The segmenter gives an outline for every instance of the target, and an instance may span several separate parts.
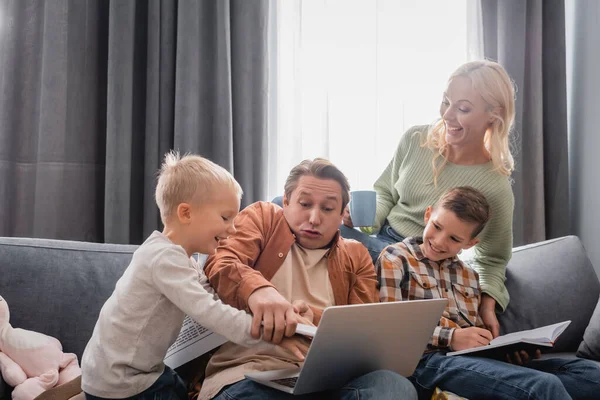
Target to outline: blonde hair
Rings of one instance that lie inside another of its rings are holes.
[[[495,119],[487,130],[484,139],[484,146],[490,154],[491,160],[495,170],[504,175],[510,176],[514,168],[514,163],[509,144],[509,136],[514,124],[515,112],[515,90],[511,79],[503,67],[498,63],[486,60],[469,62],[459,67],[448,79],[449,84],[455,77],[465,77],[471,80],[473,89],[477,91],[488,105],[488,110]],[[447,148],[445,125],[442,117],[430,127],[426,140],[421,146],[431,148],[435,153],[432,162],[434,184],[437,184],[437,177],[448,161],[445,155]],[[442,161],[437,161],[441,155]]]
[[[182,156],[176,151],[170,151],[165,155],[164,160],[158,175],[158,180],[155,195],[156,202],[160,212],[163,225],[181,203],[189,203],[200,204],[208,199],[210,193],[221,191],[215,186],[225,186],[234,191],[241,200],[243,192],[241,186],[227,170],[207,159],[197,155],[186,154]]]

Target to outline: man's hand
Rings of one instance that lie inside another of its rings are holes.
[[[500,326],[495,312],[496,300],[492,297],[486,294],[482,296],[481,304],[479,309],[479,313],[481,318],[487,329],[489,329],[492,334],[494,338],[498,337],[500,332]]]
[[[342,221],[344,225],[350,228],[354,228],[354,226],[350,215],[349,208],[347,205],[346,208],[344,210],[343,217]]]
[[[279,346],[283,348],[293,355],[298,361],[304,361],[306,355],[308,351],[310,345],[310,341],[304,337],[300,336],[296,336],[292,337],[287,337],[282,340]]]
[[[517,365],[524,365],[533,359],[539,359],[541,356],[541,352],[538,348],[531,357],[530,355],[526,350],[516,351],[512,354],[506,354],[506,362]]]
[[[488,345],[493,338],[491,333],[488,330],[476,327],[468,327],[470,328],[455,329],[452,335],[451,344],[451,348],[455,351],[463,350]]]
[[[292,305],[273,287],[266,287],[255,290],[248,299],[248,305],[253,315],[253,319],[251,331],[252,338],[260,338],[261,323],[262,323],[263,333],[262,337],[265,341],[277,344],[281,343],[284,335],[288,337],[294,335],[297,323],[297,316]]]
[[[301,300],[294,300],[292,304],[296,312],[304,320],[298,320],[298,322],[314,326],[314,314],[312,310],[305,301]]]

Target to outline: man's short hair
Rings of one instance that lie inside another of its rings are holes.
[[[316,158],[313,160],[308,159],[303,161],[293,168],[287,178],[284,189],[288,201],[291,197],[292,193],[297,187],[299,179],[303,176],[312,176],[321,179],[332,179],[336,181],[340,184],[342,191],[341,195],[342,199],[342,206],[341,211],[342,213],[349,201],[350,197],[350,186],[346,177],[337,167],[328,160],[321,158]]]
[[[452,212],[462,221],[477,224],[472,234],[472,238],[475,238],[484,228],[490,217],[490,207],[484,195],[479,191],[470,186],[454,187],[448,191],[440,198],[435,207],[441,207]]]
[[[200,204],[209,199],[211,192],[219,192],[223,186],[233,190],[240,199],[243,193],[239,184],[229,172],[222,167],[201,156],[188,154],[182,156],[176,151],[171,151],[166,154],[158,176],[158,181],[155,193],[155,197],[160,213],[163,224],[175,211],[179,204],[184,203]]]

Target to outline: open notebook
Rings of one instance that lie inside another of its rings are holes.
[[[491,341],[488,345],[459,351],[450,352],[445,355],[450,356],[470,354],[478,356],[491,357],[496,358],[497,355],[502,356],[513,351],[535,349],[541,346],[552,347],[557,338],[561,335],[571,322],[570,320],[530,330],[516,332],[497,337]]]

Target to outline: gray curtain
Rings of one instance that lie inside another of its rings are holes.
[[[519,245],[565,235],[572,233],[569,215],[569,183],[565,41],[565,6],[563,0],[481,0],[484,57],[501,62],[513,79],[517,88],[516,134],[512,144],[516,165],[513,189],[515,194],[514,233],[514,244]]]
[[[165,152],[172,148],[203,155],[230,170],[244,188],[244,205],[266,197],[267,109],[267,42],[268,0],[126,0],[11,0],[0,0],[0,171],[0,236],[25,236],[121,243],[139,243],[154,229],[161,227],[153,196],[156,173]]]

